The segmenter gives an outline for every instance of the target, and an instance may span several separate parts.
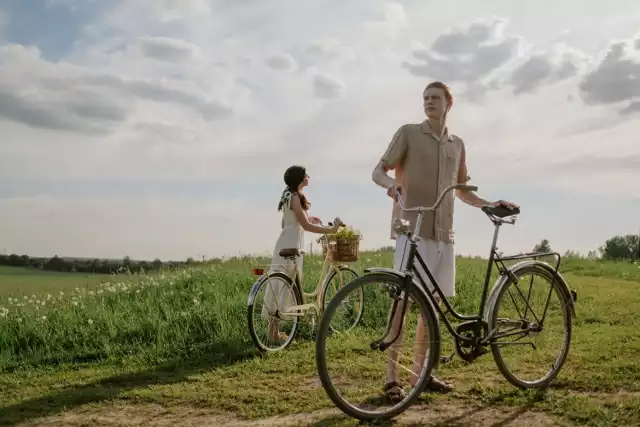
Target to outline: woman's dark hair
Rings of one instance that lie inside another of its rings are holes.
[[[289,167],[284,174],[284,181],[286,186],[278,206],[278,211],[281,211],[284,203],[286,193],[289,192],[293,195],[298,194],[302,206],[304,210],[309,210],[310,205],[304,194],[298,192],[298,188],[307,176],[306,169],[302,166],[295,165]]]

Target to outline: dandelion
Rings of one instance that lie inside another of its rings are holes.
[[[88,319],[88,324],[91,325],[95,322],[91,319]]]

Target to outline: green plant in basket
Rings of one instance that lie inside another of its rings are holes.
[[[339,239],[346,239],[361,238],[361,233],[357,230],[349,226],[345,226],[341,228],[340,228],[338,232],[334,234],[335,237]]]

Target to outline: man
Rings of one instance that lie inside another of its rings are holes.
[[[415,223],[418,213],[407,213],[400,210],[395,197],[403,197],[406,207],[433,205],[441,192],[448,186],[468,182],[465,146],[463,140],[447,131],[446,118],[454,100],[450,90],[443,82],[431,82],[423,92],[423,104],[426,120],[419,124],[405,124],[398,129],[372,175],[373,181],[387,190],[387,194],[394,199],[393,217],[400,217]],[[453,217],[454,195],[450,193],[435,212],[425,212],[420,230],[418,248],[420,254],[431,270],[446,297],[455,296],[455,261],[453,231]],[[384,390],[391,399],[402,399],[405,392],[397,381],[398,347],[402,345],[403,333],[392,346],[387,367],[387,376]],[[476,207],[501,204],[512,207],[517,206],[506,201],[489,202],[469,191],[456,191],[457,197],[467,204]],[[392,231],[391,238],[396,240],[393,268],[402,269],[408,242],[404,235],[397,238]],[[425,342],[422,347],[415,348],[412,383],[415,384],[425,357],[427,347]],[[452,389],[451,385],[432,376],[426,388],[446,392]],[[423,320],[420,316],[416,332],[417,337],[423,337],[425,333]],[[400,322],[399,309],[393,321],[393,327],[390,336],[394,336]],[[390,170],[395,170],[395,180],[386,174]],[[426,274],[422,273],[425,283],[431,286]]]

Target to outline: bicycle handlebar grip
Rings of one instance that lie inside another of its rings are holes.
[[[456,188],[460,189],[458,190],[469,191],[474,191],[474,192],[478,190],[478,186],[470,185],[462,185]]]

